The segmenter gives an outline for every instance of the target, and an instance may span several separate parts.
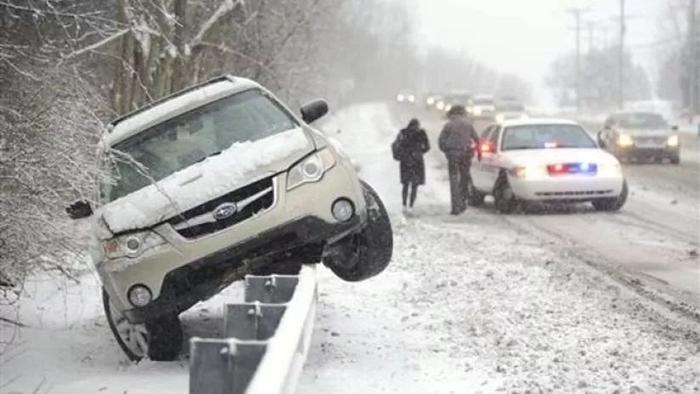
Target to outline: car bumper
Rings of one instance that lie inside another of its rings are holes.
[[[657,146],[659,147],[641,147],[634,146],[626,148],[617,147],[614,153],[616,157],[621,158],[669,158],[678,157],[680,149],[679,147]]]
[[[532,180],[511,179],[510,183],[516,197],[522,200],[533,201],[588,201],[600,198],[607,198],[616,197],[620,195],[622,191],[624,181],[622,177],[594,177],[572,176],[570,177],[561,177]]]
[[[98,264],[97,268],[105,288],[116,307],[123,311],[133,308],[128,300],[128,291],[135,284],[145,285],[151,290],[153,309],[164,302],[158,302],[169,275],[182,267],[196,275],[210,270],[208,276],[216,282],[218,276],[225,276],[225,271],[235,270],[249,260],[278,254],[308,245],[323,246],[361,229],[367,219],[363,194],[357,175],[348,163],[340,162],[325,174],[321,181],[302,185],[290,191],[286,191],[286,172],[275,177],[275,203],[265,212],[220,231],[194,239],[188,239],[182,236],[167,222],[152,229],[166,240],[166,244],[148,251],[138,258],[132,259],[127,258],[107,261]],[[348,222],[339,222],[332,216],[331,205],[340,198],[350,199],[355,207],[356,215]],[[195,291],[195,298],[202,296],[201,292]]]

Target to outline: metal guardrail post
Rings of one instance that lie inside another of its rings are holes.
[[[224,332],[225,339],[210,339],[192,338],[190,342],[190,394],[285,393],[294,392],[310,343],[316,310],[317,288],[314,266],[305,266],[299,276],[279,275],[246,277],[245,303],[225,305]]]

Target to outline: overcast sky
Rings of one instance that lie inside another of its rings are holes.
[[[619,0],[409,0],[421,33],[417,39],[420,45],[439,45],[458,51],[465,51],[477,60],[498,70],[515,73],[530,81],[535,86],[537,99],[546,100],[548,95],[543,86],[544,75],[556,57],[575,48],[574,17],[565,11],[577,4],[587,9],[582,19],[595,21],[594,40],[596,45],[602,46],[606,39],[612,44],[619,38],[619,25],[616,19],[619,14]],[[659,15],[666,9],[665,0],[627,0],[626,12],[629,16],[627,42],[633,45],[635,58],[653,73],[654,46],[648,46],[664,38],[659,28]],[[587,50],[589,42],[588,27],[585,23],[582,35],[582,49]]]

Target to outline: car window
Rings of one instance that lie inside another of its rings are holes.
[[[618,125],[624,128],[647,129],[658,129],[667,128],[668,124],[664,118],[661,115],[653,113],[629,113],[620,115]]]
[[[548,149],[563,148],[595,148],[596,144],[584,129],[577,125],[559,124],[548,124],[546,125],[530,125],[509,127],[505,129],[502,144],[502,150]]]
[[[259,140],[296,127],[297,123],[289,113],[258,90],[250,90],[211,103],[157,125],[114,146],[113,181],[104,188],[103,195],[110,201],[135,191],[150,184],[152,180],[157,181],[206,158],[227,149],[236,143]]]
[[[487,141],[489,138],[491,133],[496,127],[497,126],[493,125],[485,129],[480,136],[480,140],[485,141]]]

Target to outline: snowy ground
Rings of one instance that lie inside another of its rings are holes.
[[[606,252],[601,246],[572,241],[571,232],[603,232],[598,239],[617,239],[624,228],[630,242],[655,244],[664,254],[692,247],[692,223],[673,224],[659,217],[672,214],[661,208],[650,218],[635,218],[639,211],[664,202],[679,219],[690,215],[699,198],[690,190],[686,193],[659,192],[663,184],[640,176],[636,185],[630,209],[617,216],[578,210],[555,214],[500,216],[488,208],[470,211],[456,218],[448,215],[448,195],[441,155],[429,154],[427,187],[420,191],[417,210],[408,216],[401,214],[397,164],[391,160],[389,145],[401,124],[406,124],[410,115],[383,104],[363,104],[340,112],[324,125],[351,153],[365,178],[380,192],[392,215],[396,245],[393,264],[377,278],[357,284],[344,283],[320,268],[320,300],[312,347],[299,387],[299,393],[449,393],[509,391],[603,392],[700,392],[700,324],[687,313],[677,313],[644,296],[600,267],[587,264],[585,250],[604,260],[620,252],[619,245]],[[96,280],[87,273],[79,284],[36,279],[30,285],[18,316],[1,314],[29,325],[29,329],[2,325],[1,341],[13,340],[0,359],[0,393],[185,393],[188,389],[187,355],[175,362],[129,364],[114,342],[104,320]],[[221,303],[240,295],[240,285],[234,287],[183,315],[187,335],[216,335],[221,323]],[[434,139],[438,120],[433,120],[429,131]],[[558,238],[542,229],[553,225]],[[604,266],[616,270],[616,261]]]

